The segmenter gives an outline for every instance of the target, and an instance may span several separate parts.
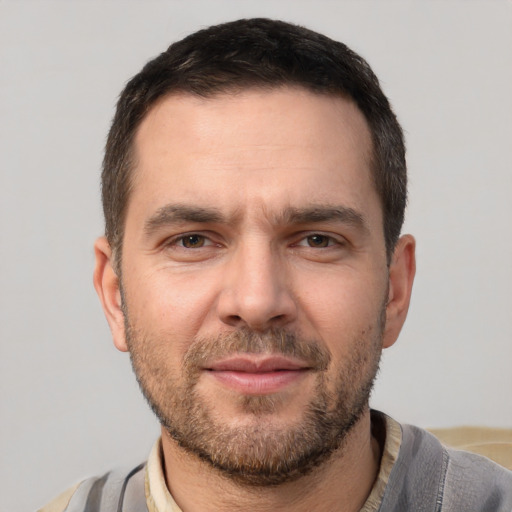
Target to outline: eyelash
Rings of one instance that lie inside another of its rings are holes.
[[[178,247],[182,249],[197,249],[216,245],[209,237],[200,233],[191,232],[186,234],[180,235],[169,240],[166,244],[168,246]],[[197,247],[187,247],[185,244],[187,239],[189,240],[193,238],[201,239],[203,243]]]
[[[169,240],[165,245],[181,248],[179,249],[191,250],[204,248],[217,245],[206,235],[200,233],[190,232],[175,237]],[[307,247],[313,249],[326,249],[330,247],[344,245],[344,242],[330,235],[318,232],[319,233],[303,234],[299,240],[291,245],[294,247]],[[196,238],[201,244],[195,247],[186,247],[186,241]],[[319,245],[310,245],[309,242],[313,240],[315,237],[321,239]],[[322,245],[322,242],[327,243],[327,245]]]
[[[313,249],[326,249],[330,247],[344,245],[341,241],[330,235],[322,233],[312,233],[302,237],[294,246],[306,246]],[[326,241],[327,245],[320,245],[322,244],[314,245],[310,245],[308,242],[315,238],[320,238],[322,243]]]

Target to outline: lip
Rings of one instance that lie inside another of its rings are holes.
[[[305,377],[312,369],[304,363],[289,357],[266,355],[252,355],[239,355],[216,361],[203,368],[207,374],[226,387],[243,394],[252,395],[263,395],[275,393],[281,391]]]

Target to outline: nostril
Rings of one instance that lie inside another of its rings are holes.
[[[241,322],[242,322],[242,318],[238,315],[229,315],[227,318],[229,323],[233,324],[237,324]]]
[[[296,305],[292,295],[286,290],[281,290],[277,285],[253,290],[249,287],[238,284],[226,288],[219,296],[215,311],[219,318],[224,324],[234,327],[245,325],[252,329],[265,330],[271,327],[280,327],[292,321],[295,317]]]
[[[248,327],[251,329],[259,331],[260,330],[265,330],[272,326],[277,327],[283,325],[287,320],[287,315],[283,314],[276,315],[263,321],[257,321],[254,319],[251,321],[245,319],[242,315],[229,315],[224,318],[224,323],[233,327],[240,327],[243,325]]]

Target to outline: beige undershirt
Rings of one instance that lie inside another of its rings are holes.
[[[389,478],[392,468],[397,458],[401,442],[402,435],[400,426],[394,419],[382,414],[378,414],[384,423],[385,436],[379,472],[371,492],[360,512],[376,512],[380,506]],[[145,486],[146,498],[149,512],[182,512],[167,489],[163,468],[161,441],[160,438],[154,445],[147,462],[145,480]]]

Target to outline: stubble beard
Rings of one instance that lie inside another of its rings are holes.
[[[263,334],[244,329],[211,339],[196,339],[189,347],[183,360],[180,378],[176,378],[166,363],[166,358],[149,348],[165,346],[165,341],[152,339],[132,327],[125,312],[126,336],[133,368],[144,396],[170,437],[185,450],[240,484],[254,486],[273,486],[296,480],[328,460],[336,452],[342,452],[345,439],[368,408],[368,401],[378,369],[381,350],[384,315],[357,340],[352,341],[351,350],[339,371],[329,383],[328,370],[331,360],[329,352],[316,341],[303,339],[284,330],[276,329]],[[233,426],[215,417],[214,404],[208,404],[198,392],[196,385],[206,361],[235,353],[263,353],[288,355],[302,359],[315,371],[317,377],[316,390],[300,421],[284,429],[272,421],[272,413],[279,410],[281,397],[273,395],[240,396],[236,406],[253,420],[247,426]]]

